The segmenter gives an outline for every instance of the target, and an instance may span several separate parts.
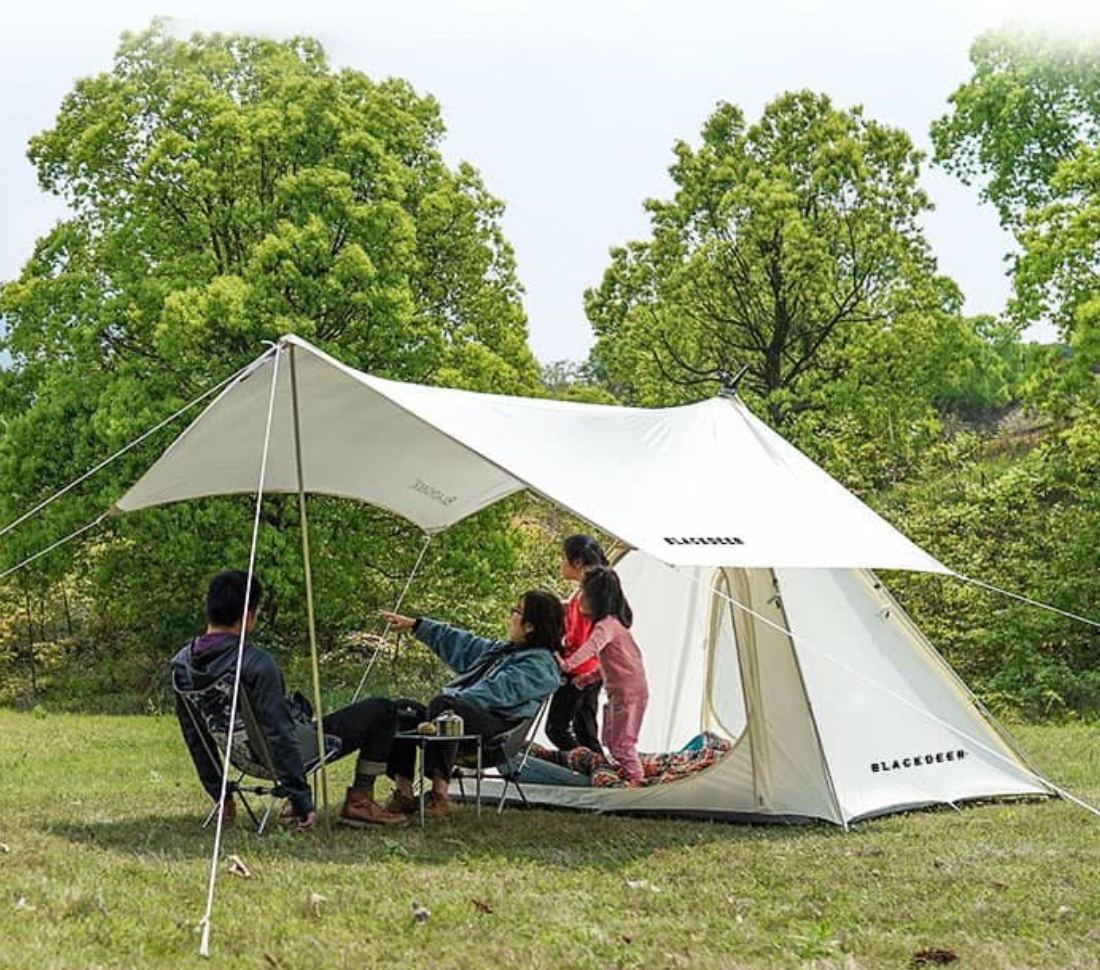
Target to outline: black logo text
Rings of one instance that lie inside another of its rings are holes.
[[[966,750],[959,749],[932,753],[917,754],[895,759],[872,762],[870,766],[871,773],[876,773],[910,769],[927,766],[939,763],[962,761],[966,756]]]

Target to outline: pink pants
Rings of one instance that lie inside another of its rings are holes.
[[[637,741],[648,700],[648,694],[622,696],[609,696],[603,712],[603,724],[602,739],[612,757],[629,780],[640,780],[645,776],[637,752]]]

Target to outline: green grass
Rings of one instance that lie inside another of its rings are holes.
[[[198,828],[207,805],[169,717],[120,718],[0,713],[0,868],[0,968],[188,967],[277,968],[558,968],[909,967],[915,952],[937,947],[958,953],[956,968],[1100,968],[1100,819],[1062,800],[925,812],[868,822],[848,833],[826,826],[737,826],[508,809],[501,817],[460,806],[452,818],[421,829],[257,836],[241,829],[227,834],[222,857],[237,853],[253,872],[247,881],[220,868],[210,962],[199,957],[196,925],[204,910],[213,833]],[[1100,801],[1100,735],[1090,727],[1020,727],[1022,745],[1054,780],[1089,801]],[[352,767],[346,760],[331,770],[340,795]],[[432,914],[420,925],[411,916],[414,898]]]

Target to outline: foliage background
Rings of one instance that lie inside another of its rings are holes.
[[[541,363],[529,353],[520,279],[500,221],[503,207],[472,164],[446,165],[439,150],[446,129],[437,101],[400,80],[375,81],[359,70],[332,71],[318,43],[213,35],[173,40],[156,24],[123,38],[110,70],[78,82],[29,149],[43,187],[67,201],[71,215],[38,242],[20,277],[0,286],[5,367],[0,375],[0,523],[17,516],[252,359],[264,342],[295,331],[353,366],[396,378],[481,390],[650,406],[682,403],[710,396],[744,366],[741,391],[748,405],[925,548],[958,571],[1086,616],[1097,616],[1100,317],[1100,72],[1097,40],[996,31],[975,40],[972,76],[962,82],[933,129],[934,163],[980,185],[1014,236],[1014,299],[1000,317],[966,317],[958,285],[940,273],[919,221],[930,204],[920,182],[928,164],[909,135],[812,91],[781,92],[752,120],[731,102],[717,105],[695,141],[672,141],[673,197],[647,200],[649,235],[614,246],[605,275],[585,296],[597,340],[588,361]],[[164,704],[164,659],[201,626],[200,595],[211,572],[246,562],[252,517],[248,499],[210,499],[119,518],[6,578],[0,592],[0,700],[20,706],[122,711],[157,710]],[[940,578],[901,575],[886,577],[922,628],[988,704],[1023,716],[1070,717],[1095,713],[1100,697],[1095,628]],[[374,689],[416,694],[443,673],[415,643],[378,644],[376,610],[392,606],[423,544],[415,530],[383,513],[331,498],[310,499],[318,616],[329,693],[345,699],[377,648]],[[519,496],[474,517],[431,542],[406,608],[495,632],[517,590],[556,583],[559,537],[587,527],[535,498]],[[269,589],[261,633],[296,683],[302,679],[304,624],[297,504],[274,496],[265,500],[257,567]],[[0,540],[0,562],[10,568],[101,513],[172,439],[168,429]],[[1041,319],[1056,324],[1061,342],[1047,349],[1020,342],[1022,328]]]

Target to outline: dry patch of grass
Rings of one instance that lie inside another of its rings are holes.
[[[869,822],[848,833],[822,826],[757,827],[509,810],[499,817],[460,806],[452,819],[428,827],[296,836],[280,831],[261,839],[243,829],[227,835],[213,922],[213,965],[237,968],[572,968],[909,967],[919,951],[951,951],[955,968],[1100,968],[1100,820],[1064,801],[916,813]],[[197,827],[207,806],[171,719],[0,714],[0,968],[203,966],[195,926],[204,909],[213,834]],[[1089,801],[1100,801],[1100,731],[1079,726],[1019,729],[1022,744],[1053,779]],[[352,766],[344,761],[333,769],[333,787],[340,792]],[[250,879],[228,872],[230,853],[246,862]]]

